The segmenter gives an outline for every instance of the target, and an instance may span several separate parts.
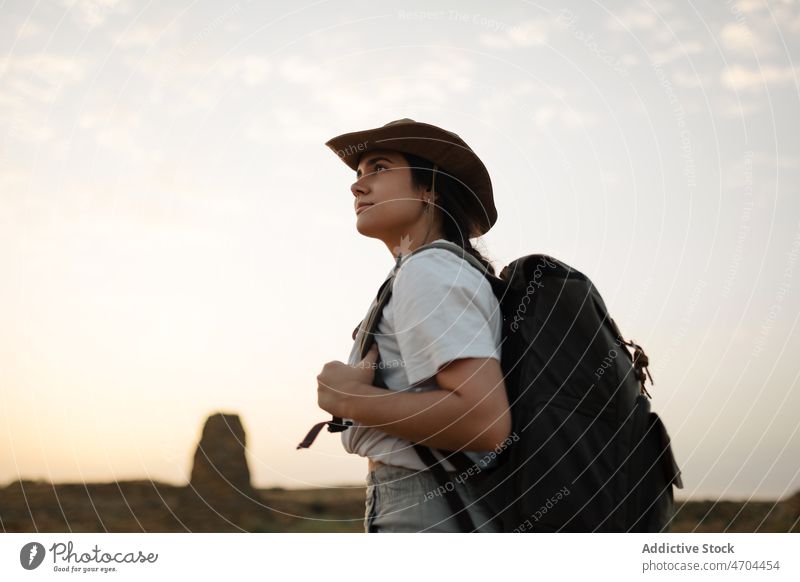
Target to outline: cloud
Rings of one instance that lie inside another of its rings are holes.
[[[419,74],[420,78],[433,80],[442,87],[446,87],[456,92],[463,92],[469,89],[472,85],[474,66],[473,62],[469,60],[452,55],[439,61],[426,61],[419,69]]]
[[[28,169],[21,165],[6,159],[0,161],[0,192],[0,198],[3,201],[4,207],[8,204],[12,196],[8,196],[9,193],[21,191],[28,184],[32,177]]]
[[[39,34],[43,31],[43,27],[35,21],[29,19],[17,27],[17,39],[20,40],[30,38]]]
[[[760,32],[753,27],[740,23],[728,23],[721,30],[719,36],[724,48],[731,52],[747,55],[769,55],[776,53],[776,47],[773,37],[774,33],[765,31],[769,27],[770,32],[773,28],[772,23],[761,22],[759,27],[755,21],[761,19],[753,19],[755,25],[763,31]]]
[[[291,104],[271,107],[269,114],[261,118],[257,118],[248,123],[246,131],[247,137],[257,142],[264,143],[316,143],[320,141],[320,126],[314,119],[310,119],[306,112],[299,110]]]
[[[700,53],[704,50],[704,45],[697,41],[689,40],[682,42],[678,42],[662,50],[654,51],[651,56],[652,62],[663,63],[667,63],[679,58],[688,57],[688,55]]]
[[[764,0],[740,0],[734,4],[736,10],[746,13],[751,13],[763,10],[765,6]]]
[[[316,85],[309,93],[316,108],[327,113],[320,117],[331,116],[342,122],[351,121],[361,126],[365,120],[373,120],[377,126],[386,122],[386,111],[409,111],[423,103],[426,109],[446,108],[457,94],[467,92],[474,84],[476,64],[474,60],[452,49],[436,48],[421,59],[422,63],[409,72],[405,56],[399,54],[392,58],[387,54],[382,74],[365,76],[358,63],[353,62],[339,68],[326,67],[336,72],[335,80],[314,77]],[[305,67],[308,61],[299,61],[300,68]],[[396,117],[410,116],[405,114]]]
[[[155,27],[148,25],[138,25],[134,27],[126,29],[116,37],[115,42],[117,47],[125,49],[132,48],[151,47],[157,44],[161,38],[163,31]]]
[[[798,74],[798,70],[791,66],[766,65],[759,68],[751,68],[737,64],[725,68],[721,74],[721,78],[724,85],[735,90],[756,90],[765,85],[776,85],[796,81]]]
[[[136,50],[126,51],[121,58],[121,62],[149,82],[149,102],[169,110],[180,102],[180,115],[188,115],[197,111],[208,111],[225,96],[244,93],[263,85],[273,76],[277,66],[267,57],[259,54],[229,55],[219,59],[210,58],[197,45],[188,48],[173,44],[145,54]],[[285,69],[292,69],[290,65],[284,65]]]
[[[79,81],[84,78],[86,68],[84,63],[79,60],[54,54],[38,54],[6,57],[0,64],[0,73],[6,82],[9,78],[24,78],[37,81],[44,85],[54,87]]]
[[[479,42],[485,46],[492,48],[497,48],[508,49],[520,47],[527,47],[547,44],[548,38],[548,33],[552,23],[544,19],[530,19],[513,27],[509,27],[498,33],[484,33],[479,37]]]
[[[228,59],[220,65],[224,75],[227,77],[232,77],[240,79],[245,86],[251,87],[261,85],[266,82],[273,67],[272,63],[266,57],[255,55],[248,55],[241,57]]]
[[[620,58],[620,62],[626,67],[630,67],[636,65],[640,62],[640,58],[636,55],[632,53],[623,53]]]
[[[629,7],[618,14],[610,16],[606,21],[606,28],[612,31],[617,32],[629,30],[632,31],[641,31],[653,29],[658,23],[658,17],[656,13],[642,9],[641,7]]]
[[[42,108],[55,102],[68,86],[84,79],[86,74],[86,65],[82,60],[51,54],[40,54],[36,55],[11,55],[0,62],[0,77],[3,81],[0,85],[0,119],[15,126],[15,135],[24,140],[34,142],[43,142],[52,136],[51,130],[43,125],[45,117],[41,114]]]
[[[800,14],[797,14],[790,18],[788,26],[791,32],[800,33]]]
[[[491,119],[498,120],[500,116],[513,115],[518,115],[520,110],[524,109],[531,100],[529,97],[542,93],[542,88],[532,81],[528,80],[507,84],[502,90],[491,93],[491,95],[481,98],[478,104],[481,112],[481,117],[485,119]]]
[[[753,34],[749,27],[740,23],[728,23],[722,29],[719,36],[723,46],[730,51],[750,54],[754,50],[753,41]]]
[[[758,112],[761,108],[757,102],[750,102],[738,100],[725,99],[721,105],[715,108],[715,110],[720,116],[725,118],[740,119],[747,117]]]
[[[118,12],[127,13],[127,3],[123,0],[63,0],[64,5],[68,7],[78,21],[90,28],[98,27],[104,23],[110,14],[119,8]]]
[[[537,109],[533,117],[533,121],[535,125],[541,128],[546,128],[554,124],[566,128],[581,128],[595,125],[599,122],[601,118],[595,114],[563,106],[555,107],[544,106]]]
[[[706,76],[693,72],[678,70],[671,74],[671,80],[676,86],[688,88],[694,88],[703,87],[707,89],[713,81],[712,79]]]
[[[670,6],[666,3],[650,3],[647,10],[639,6],[627,8],[606,18],[604,25],[605,29],[615,34],[621,32],[626,33],[644,46],[664,45],[675,43],[681,44],[681,40],[689,34],[696,22],[685,19]]]
[[[142,118],[141,114],[128,108],[120,102],[113,102],[108,100],[102,103],[93,103],[82,112],[78,120],[78,125],[81,129],[91,131],[100,145],[126,151],[132,154],[137,154],[143,152],[136,140],[136,132],[142,127]]]
[[[282,61],[278,66],[278,71],[283,78],[294,83],[309,85],[322,85],[334,82],[333,75],[334,72],[332,68],[322,66],[319,62],[293,55]]]

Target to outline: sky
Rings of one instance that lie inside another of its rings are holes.
[[[239,414],[247,433],[247,457],[255,486],[298,488],[364,484],[367,460],[343,452],[338,435],[323,432],[310,450],[294,450],[311,424],[330,417],[316,406],[316,376],[326,361],[348,359],[354,329],[394,261],[383,243],[357,233],[352,203],[353,174],[323,143],[334,136],[407,117],[450,129],[471,145],[490,171],[499,219],[477,243],[498,269],[524,254],[549,253],[591,277],[625,336],[643,345],[651,360],[653,407],[665,421],[684,480],[683,498],[780,498],[800,490],[800,331],[800,137],[800,7],[795,1],[663,2],[408,2],[320,1],[308,3],[70,0],[0,4],[0,485],[21,478],[73,483],[148,478],[179,484],[186,482],[205,418],[217,411]]]

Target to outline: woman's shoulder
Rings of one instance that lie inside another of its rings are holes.
[[[459,270],[468,268],[478,274],[475,268],[466,260],[454,252],[443,248],[434,247],[420,250],[415,252],[407,257],[402,259],[397,274],[398,278],[403,273],[407,275],[420,272],[426,272],[434,274],[446,274],[454,269]],[[453,244],[454,250],[458,251]]]
[[[491,286],[484,275],[472,263],[450,250],[434,247],[419,251],[402,260],[395,277],[395,289],[411,288],[418,292],[432,289],[437,286],[451,287],[456,286],[476,289],[480,295],[493,296]]]

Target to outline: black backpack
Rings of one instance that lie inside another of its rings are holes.
[[[482,503],[488,505],[497,529],[506,532],[657,532],[666,530],[674,512],[673,486],[683,488],[679,469],[672,454],[669,436],[657,413],[651,411],[645,381],[649,376],[647,356],[638,344],[624,340],[596,288],[585,275],[548,255],[534,254],[514,260],[497,277],[488,272],[477,259],[453,243],[434,242],[416,249],[443,248],[459,255],[484,274],[500,304],[503,320],[501,363],[512,416],[512,435],[495,449],[496,465],[482,470],[463,452],[442,451],[415,444],[414,449],[433,473],[462,530],[472,532],[483,524],[474,524],[457,491],[452,475],[445,472],[437,455],[447,459],[459,470],[455,481],[470,480]],[[362,359],[373,342],[380,315],[391,294],[394,273],[383,283],[365,324],[360,348]],[[348,428],[340,418],[316,424],[297,448],[308,447],[324,425],[333,433]],[[377,366],[375,384],[385,388]]]

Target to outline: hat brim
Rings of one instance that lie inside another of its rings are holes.
[[[497,219],[497,212],[494,204],[491,180],[484,164],[468,145],[456,134],[426,123],[414,122],[412,123],[396,123],[376,128],[342,134],[331,139],[325,143],[347,166],[356,171],[362,155],[369,151],[381,149],[393,150],[421,157],[437,164],[440,170],[449,174],[463,183],[473,197],[470,206],[475,208],[474,215],[477,220],[476,231],[471,233],[471,237],[482,236],[493,226]]]

